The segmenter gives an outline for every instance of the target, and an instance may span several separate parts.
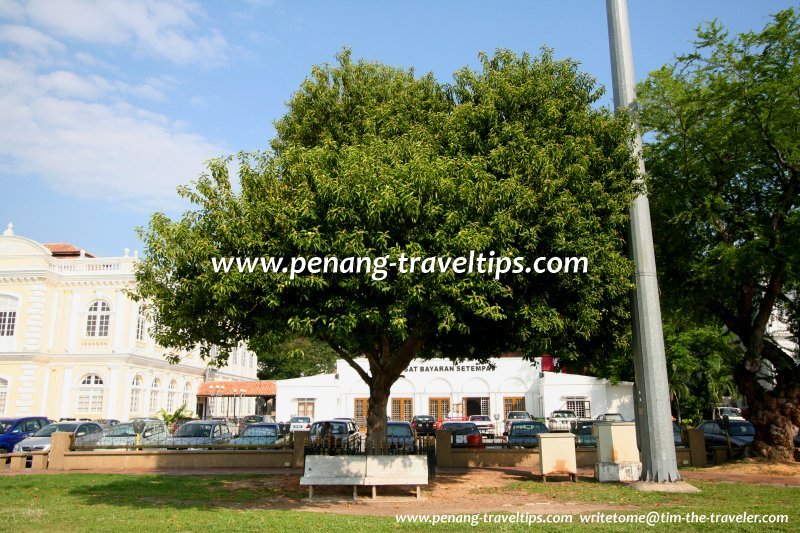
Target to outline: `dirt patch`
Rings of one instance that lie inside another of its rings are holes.
[[[720,472],[732,474],[738,474],[760,476],[796,476],[800,477],[800,463],[796,462],[773,462],[756,459],[746,459],[744,460],[705,468],[701,471],[710,472]]]
[[[429,485],[422,488],[421,498],[417,500],[413,487],[378,487],[378,497],[372,500],[370,487],[358,487],[358,499],[352,500],[353,487],[315,487],[313,500],[307,500],[307,488],[299,484],[299,475],[280,475],[236,481],[224,484],[223,489],[236,490],[244,489],[276,495],[255,502],[214,502],[218,505],[236,508],[297,510],[313,512],[334,512],[338,514],[388,516],[407,513],[424,514],[469,514],[489,512],[525,512],[535,514],[560,513],[587,513],[597,511],[635,510],[636,506],[626,506],[579,502],[556,502],[546,496],[508,488],[511,483],[541,478],[523,470],[481,469],[440,471]],[[571,483],[565,478],[552,483]]]

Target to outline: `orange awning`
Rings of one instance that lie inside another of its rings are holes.
[[[276,396],[276,385],[275,381],[268,381],[214,381],[201,384],[198,389],[197,397],[212,397],[216,396],[223,397],[253,397]]]

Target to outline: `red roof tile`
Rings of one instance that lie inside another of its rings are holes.
[[[197,397],[217,396],[228,397],[240,396],[247,397],[276,396],[276,381],[213,381],[211,382],[203,383],[198,387]]]
[[[43,246],[49,249],[52,253],[54,257],[80,257],[80,249],[69,243],[44,243]],[[85,257],[90,258],[96,258],[92,253],[85,252]]]

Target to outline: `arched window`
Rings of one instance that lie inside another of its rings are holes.
[[[18,303],[17,298],[6,295],[0,295],[0,337],[14,337],[15,331]]]
[[[183,398],[183,403],[187,405],[188,408],[190,405],[190,401],[192,389],[192,384],[188,382],[186,382],[184,387]]]
[[[154,413],[159,410],[160,400],[160,393],[161,383],[158,378],[154,378],[152,382],[151,387],[149,405],[149,412]]]
[[[175,380],[171,380],[168,387],[167,402],[167,409],[166,409],[169,413],[173,413],[176,408],[175,405],[177,394],[177,384]]]
[[[141,401],[143,381],[140,375],[136,375],[133,379],[131,385],[130,407],[129,412],[132,414],[140,414],[141,410]]]
[[[87,318],[86,327],[86,337],[108,337],[110,318],[110,307],[105,301],[96,301],[90,305]]]
[[[104,392],[103,385],[104,383],[101,377],[95,374],[88,374],[81,380],[78,392],[77,413],[81,414],[96,413],[101,413],[103,408],[103,402]]]
[[[141,341],[145,341],[146,327],[146,317],[145,310],[144,306],[140,306],[138,310],[137,322],[136,333],[136,340]]]
[[[5,414],[7,401],[8,389],[8,381],[4,379],[0,378],[0,415]]]

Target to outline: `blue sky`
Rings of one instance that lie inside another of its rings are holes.
[[[537,53],[542,46],[553,48],[557,57],[571,57],[609,89],[601,104],[611,107],[610,72],[605,5],[602,0],[385,2],[256,0],[223,2],[91,0],[0,0],[0,224],[14,223],[16,233],[41,242],[70,242],[98,255],[121,255],[123,248],[141,248],[133,228],[146,224],[151,213],[160,209],[175,218],[186,208],[174,190],[202,173],[204,160],[226,154],[266,148],[274,133],[273,122],[285,112],[285,102],[317,63],[331,62],[341,47],[350,46],[355,56],[434,73],[440,81],[449,81],[453,72],[464,65],[477,66],[477,52],[500,48]],[[772,14],[797,2],[764,0],[662,1],[628,0],[637,80],[689,49],[697,25],[715,17],[734,33],[762,28]]]

